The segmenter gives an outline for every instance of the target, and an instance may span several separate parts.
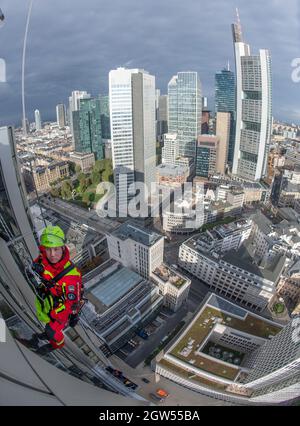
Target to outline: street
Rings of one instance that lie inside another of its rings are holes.
[[[80,224],[84,223],[89,226],[93,228],[97,231],[101,233],[106,234],[111,232],[120,226],[120,223],[115,219],[104,218],[100,218],[97,214],[95,210],[88,211],[82,208],[69,203],[57,198],[54,199],[46,197],[41,197],[40,200],[41,205],[45,208],[49,208],[70,219],[70,218],[80,223]]]
[[[233,405],[223,401],[212,398],[206,396],[188,389],[173,382],[168,379],[158,375],[153,372],[150,367],[144,367],[142,363],[134,368],[131,367],[114,355],[110,359],[115,367],[121,370],[124,374],[127,377],[139,386],[136,392],[138,394],[146,399],[151,401],[153,405],[163,406],[212,406]],[[150,393],[154,393],[159,387],[165,390],[169,393],[169,397],[163,402],[154,403],[150,397]],[[147,378],[151,383],[145,384],[142,380],[142,378]]]
[[[183,305],[176,313],[171,316],[152,334],[151,334],[147,340],[142,340],[144,339],[138,337],[134,337],[135,340],[139,340],[140,344],[126,359],[126,363],[130,365],[133,369],[134,368],[146,359],[161,343],[163,338],[169,334],[183,319],[188,313],[188,309],[186,305]]]

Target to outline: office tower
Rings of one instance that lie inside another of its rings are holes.
[[[42,128],[41,117],[40,112],[39,110],[35,110],[35,114],[34,112],[35,118],[35,127],[37,131],[41,130]]]
[[[264,177],[266,173],[267,162],[272,125],[272,92],[271,69],[271,58],[268,50],[260,49],[258,55],[251,55],[249,45],[243,42],[241,25],[238,17],[238,22],[232,25],[235,54],[236,72],[236,130],[234,156],[232,173],[243,179],[251,181],[257,181]]]
[[[209,134],[209,126],[210,116],[210,112],[208,108],[208,102],[207,97],[202,97],[202,121],[201,130],[201,134]]]
[[[66,112],[65,105],[63,104],[58,104],[56,107],[56,111],[57,123],[60,129],[66,127]]]
[[[72,113],[79,110],[79,106],[80,99],[88,99],[92,96],[85,91],[73,91],[70,97],[69,98],[69,122],[71,131],[74,137],[73,122],[73,115]]]
[[[166,95],[162,95],[160,94],[160,90],[156,90],[156,131],[157,141],[162,142],[163,136],[164,134],[168,133],[168,96]]]
[[[110,122],[109,101],[109,96],[107,95],[101,95],[99,96],[100,102],[101,122],[102,139],[111,139]]]
[[[220,152],[220,142],[219,138],[214,135],[202,135],[198,137],[197,147],[196,162],[196,176],[209,178],[209,176],[219,172],[218,168],[220,161],[219,162]]]
[[[155,91],[155,119],[156,137],[156,141],[159,141],[159,126],[158,122],[159,108],[159,103],[160,91],[161,90],[157,89]]]
[[[226,161],[232,166],[233,161],[235,138],[235,111],[236,99],[235,80],[235,76],[233,72],[229,68],[229,63],[228,68],[224,69],[220,72],[215,74],[215,110],[216,114],[219,112],[225,112],[230,113],[230,136],[228,150],[228,157]]]
[[[24,119],[22,119],[22,127],[24,136],[27,136],[28,133],[30,133],[30,124],[28,119],[26,117],[24,122]]]
[[[39,254],[31,216],[18,166],[13,131],[11,127],[1,127],[0,132],[0,319],[4,318],[6,326],[6,342],[1,344],[0,368],[1,372],[0,389],[1,403],[27,405],[42,404],[57,405],[85,403],[99,405],[103,400],[108,404],[116,398],[122,404],[136,404],[134,393],[106,371],[105,367],[111,364],[99,348],[104,344],[83,319],[75,328],[67,328],[64,332],[66,336],[64,348],[41,357],[27,349],[18,339],[29,339],[33,333],[42,332],[41,322],[36,317],[34,286],[29,270],[32,260]],[[108,390],[119,393],[107,393]],[[128,398],[121,398],[122,394]]]
[[[134,184],[129,191],[129,186],[137,182],[144,182],[150,192],[151,188],[151,183],[155,181],[156,152],[155,141],[155,77],[143,70],[119,68],[109,72],[109,93],[113,164],[116,190],[120,207],[126,208],[127,202],[135,193]]]
[[[173,76],[168,85],[169,106],[168,115],[168,132],[177,134],[179,143],[179,153],[183,156],[189,156],[195,158],[196,152],[196,144],[198,136],[201,134],[202,112],[202,103],[201,84],[197,72],[179,72],[177,75]]]
[[[162,163],[165,164],[175,165],[177,158],[178,160],[179,154],[179,148],[177,136],[176,134],[164,134],[163,136],[164,146],[162,149]]]
[[[158,110],[158,133],[160,138],[161,138],[163,134],[168,133],[168,95],[160,95],[159,97]]]
[[[225,174],[226,169],[226,165],[228,158],[228,154],[230,143],[230,135],[231,123],[232,117],[230,112],[216,112],[216,135],[220,140],[219,149],[220,147],[218,169],[220,173]]]
[[[300,317],[298,316],[291,320],[280,332],[251,355],[251,357],[248,361],[247,367],[251,369],[246,381],[246,387],[253,391],[252,398],[258,401],[277,403],[300,397]]]
[[[73,120],[73,124],[75,148],[75,152],[88,153],[94,153],[97,160],[98,159],[104,159],[104,153],[101,132],[100,100],[91,98],[89,99],[80,99],[79,106],[79,110],[72,112]]]
[[[152,231],[150,231],[140,227],[133,223],[125,223],[115,231],[108,235],[107,239],[110,257],[118,261],[123,264],[123,266],[130,268],[145,278],[149,278],[150,274],[158,267],[162,264],[163,260],[164,246],[164,237]]]

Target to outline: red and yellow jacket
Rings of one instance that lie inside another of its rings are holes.
[[[74,268],[61,278],[53,287],[49,288],[45,287],[45,292],[51,295],[51,309],[49,313],[50,317],[54,320],[64,317],[67,319],[69,315],[78,313],[80,309],[80,303],[83,294],[82,277],[81,273],[75,265]],[[45,280],[49,281],[69,266],[71,266],[69,250],[65,245],[63,258],[57,264],[52,264],[48,261],[44,247],[40,245],[40,256],[33,262],[42,264],[44,268],[42,276]]]

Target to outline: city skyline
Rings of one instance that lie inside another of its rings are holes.
[[[167,84],[171,77],[178,72],[191,70],[198,72],[203,88],[203,94],[209,98],[209,108],[214,105],[214,75],[230,62],[230,68],[234,69],[233,49],[230,26],[235,17],[235,6],[239,7],[246,40],[252,45],[255,52],[259,47],[271,50],[273,65],[274,99],[274,118],[298,123],[299,111],[297,101],[297,83],[292,81],[292,60],[299,56],[298,46],[299,36],[299,12],[296,1],[289,0],[289,7],[282,10],[278,1],[267,1],[263,15],[256,16],[257,3],[245,6],[240,0],[224,4],[217,1],[202,8],[193,0],[188,1],[190,7],[178,4],[174,10],[169,8],[167,2],[158,9],[139,4],[134,0],[127,2],[126,7],[117,0],[111,5],[96,6],[95,2],[90,0],[87,5],[67,1],[62,4],[54,1],[49,9],[47,5],[34,5],[28,39],[26,74],[26,95],[28,118],[32,119],[34,110],[39,109],[46,121],[55,117],[55,105],[59,102],[67,103],[68,94],[73,90],[86,90],[96,96],[100,93],[108,93],[108,72],[119,66],[144,68],[157,78],[157,86],[162,94],[167,92]],[[21,47],[25,25],[26,4],[15,9],[15,1],[4,0],[1,5],[7,18],[6,25],[1,28],[2,50],[0,56],[5,59],[7,67],[7,83],[0,86],[0,96],[8,99],[5,106],[0,107],[0,124],[19,124],[21,119],[20,84]],[[89,23],[89,38],[80,30]],[[46,18],[50,25],[46,27],[42,24]],[[43,40],[48,40],[46,49]],[[107,17],[103,25],[103,15]]]

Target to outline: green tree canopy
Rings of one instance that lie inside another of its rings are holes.
[[[81,193],[85,192],[85,191],[87,188],[87,184],[85,176],[83,175],[79,180],[79,184],[78,191]]]
[[[98,172],[102,172],[104,171],[106,166],[105,164],[105,160],[97,160],[95,163],[94,168],[93,166],[93,171]]]
[[[76,164],[75,169],[76,174],[79,175],[82,171],[82,170],[80,165]]]
[[[67,199],[71,197],[73,188],[72,183],[70,180],[64,180],[61,187],[61,194],[63,198],[67,198]]]
[[[93,185],[94,184],[98,184],[101,180],[101,176],[100,172],[98,172],[94,170],[93,171],[91,177]]]

